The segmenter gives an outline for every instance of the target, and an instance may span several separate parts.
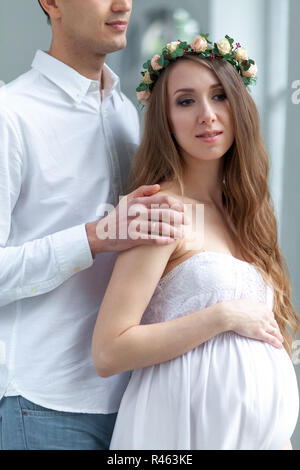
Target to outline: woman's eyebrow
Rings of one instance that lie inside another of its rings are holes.
[[[177,90],[176,90],[174,94],[175,95],[180,92],[193,92],[196,90],[192,88],[181,88]],[[222,84],[220,83],[215,83],[210,86],[210,89],[221,88],[223,88]]]

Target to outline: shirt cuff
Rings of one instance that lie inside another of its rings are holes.
[[[55,251],[57,261],[61,271],[72,275],[93,265],[94,261],[89,244],[85,227],[85,224],[81,224],[64,230],[51,235],[51,237]]]

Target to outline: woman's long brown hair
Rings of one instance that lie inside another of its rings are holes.
[[[260,128],[260,120],[257,108],[242,79],[231,64],[218,58],[202,59],[194,55],[186,55],[168,66],[163,72],[154,87],[146,112],[143,139],[132,163],[128,193],[143,185],[150,185],[167,181],[175,181],[180,185],[182,197],[184,194],[182,177],[185,164],[179,153],[176,142],[172,136],[168,116],[168,103],[167,86],[169,73],[178,61],[187,60],[196,61],[210,68],[215,74],[223,86],[231,107],[233,117],[235,141],[230,149],[224,157],[224,166],[223,201],[224,209],[229,215],[234,225],[243,259],[256,266],[267,283],[271,284],[274,290],[274,303],[273,312],[284,339],[283,345],[292,359],[292,345],[298,330],[300,322],[291,302],[291,289],[287,264],[279,249],[276,220],[273,205],[268,186],[269,159]]]

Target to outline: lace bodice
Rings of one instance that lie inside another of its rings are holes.
[[[219,252],[205,251],[194,255],[184,261],[161,278],[140,323],[145,324],[165,321],[194,312],[219,302],[243,298],[251,298],[259,302],[266,302],[271,310],[273,306],[273,292],[271,287],[265,284],[263,279],[256,267],[249,263],[235,258],[228,254]]]

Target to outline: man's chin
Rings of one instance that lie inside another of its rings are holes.
[[[110,53],[118,51],[124,49],[127,45],[127,41],[126,37],[122,37],[124,38],[120,38],[117,42],[116,40],[112,45],[111,43],[111,50],[107,53]]]
[[[93,44],[93,49],[98,52],[97,53],[97,54],[104,55],[110,54],[121,50],[125,48],[127,44],[127,42],[126,38],[119,38],[119,40],[111,41],[104,44],[102,43],[104,42],[98,42]]]

